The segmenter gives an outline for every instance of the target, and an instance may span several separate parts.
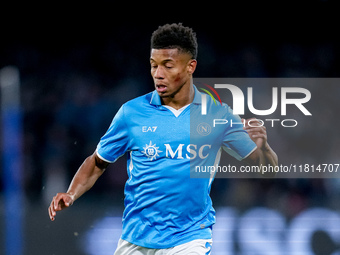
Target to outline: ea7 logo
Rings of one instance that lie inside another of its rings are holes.
[[[155,132],[157,128],[157,126],[142,126],[142,132]]]

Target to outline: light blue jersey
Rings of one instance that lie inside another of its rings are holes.
[[[128,153],[128,160],[127,164],[128,178],[125,187],[125,210],[123,216],[123,228],[122,239],[139,246],[157,249],[163,249],[172,247],[198,239],[212,239],[212,226],[215,222],[215,213],[209,193],[214,175],[210,175],[205,178],[192,178],[191,173],[196,166],[206,165],[211,166],[219,163],[222,147],[239,160],[245,158],[257,147],[244,130],[242,125],[219,125],[213,128],[212,119],[233,119],[234,123],[242,121],[238,116],[234,116],[227,105],[216,105],[207,96],[207,114],[203,116],[201,112],[201,94],[195,86],[195,100],[177,116],[170,110],[161,104],[161,100],[156,91],[150,93],[125,103],[120,109],[114,118],[107,132],[102,138],[97,148],[97,153],[99,157],[108,162],[114,162],[123,154]]]

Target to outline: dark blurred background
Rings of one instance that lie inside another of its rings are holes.
[[[58,192],[66,191],[72,177],[84,159],[94,151],[100,138],[105,132],[119,107],[128,100],[154,90],[149,68],[150,36],[157,27],[166,23],[182,22],[196,31],[199,45],[198,66],[195,77],[292,77],[327,78],[340,76],[340,51],[336,8],[328,1],[318,1],[305,4],[287,6],[280,2],[275,6],[234,6],[227,3],[202,12],[196,12],[187,8],[182,16],[177,10],[179,6],[168,8],[162,7],[136,11],[107,2],[76,6],[54,2],[47,6],[20,6],[2,7],[1,12],[6,14],[1,19],[0,46],[0,69],[9,65],[16,66],[20,71],[23,120],[23,150],[24,158],[22,182],[24,189],[24,203],[22,207],[24,214],[23,233],[25,254],[113,254],[111,250],[102,253],[93,251],[87,238],[100,220],[106,217],[120,217],[123,209],[123,189],[127,177],[125,156],[110,166],[94,187],[71,208],[57,216],[56,222],[52,223],[48,220],[47,208],[52,197]],[[260,207],[277,213],[286,225],[280,234],[288,240],[290,222],[300,214],[313,208],[322,208],[337,215],[340,209],[338,201],[340,192],[338,180],[312,179],[216,179],[211,194],[216,208],[228,208],[233,211],[233,227],[227,250],[233,254],[274,254],[263,251],[251,252],[242,247],[242,238],[237,237],[239,217]],[[0,175],[0,245],[5,242],[5,221],[3,216],[6,206],[3,193],[3,175]],[[289,151],[289,143],[302,149],[311,137],[294,136],[282,151]],[[339,151],[335,145],[330,147],[326,144],[321,150],[332,151],[332,161],[323,163],[339,163]],[[282,138],[268,135],[273,149],[280,149]],[[330,254],[336,254],[340,240],[332,236],[334,242]],[[310,132],[323,132],[325,141],[332,139],[325,130],[314,130]],[[302,254],[318,254],[310,240],[310,251]],[[331,101],[328,111],[334,111],[339,105]],[[106,238],[116,242],[118,238],[109,233]],[[4,248],[0,248],[0,254],[5,254]],[[220,254],[229,254],[221,248]]]

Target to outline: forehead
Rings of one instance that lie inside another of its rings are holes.
[[[172,60],[176,61],[180,60],[184,60],[191,56],[189,56],[189,54],[184,53],[180,51],[176,48],[172,48],[174,49],[152,49],[151,52],[150,60],[157,61]]]

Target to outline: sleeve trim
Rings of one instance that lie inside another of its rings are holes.
[[[230,148],[226,146],[223,146],[224,151],[225,151],[230,155],[240,161],[241,161],[246,158],[257,149],[257,148],[256,144],[255,146],[248,154],[243,157],[237,153],[237,152]]]
[[[113,161],[108,160],[99,154],[98,149],[97,147],[96,152],[97,156],[102,160],[107,162],[110,163],[114,163],[117,159]]]
[[[247,155],[240,159],[242,160],[246,158],[254,152],[257,148],[257,146],[255,146]]]

